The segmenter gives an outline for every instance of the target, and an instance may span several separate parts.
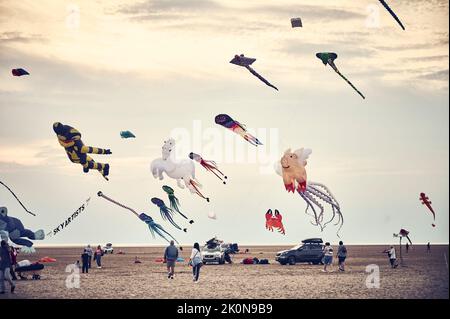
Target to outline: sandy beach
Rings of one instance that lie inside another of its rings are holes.
[[[175,280],[167,279],[165,265],[154,261],[163,254],[163,248],[115,247],[115,252],[122,250],[125,254],[104,255],[103,260],[103,269],[92,268],[88,274],[80,274],[80,288],[66,288],[66,277],[71,274],[65,272],[67,265],[72,264],[79,260],[82,248],[38,248],[35,255],[19,255],[19,260],[28,259],[33,262],[44,256],[56,258],[56,263],[47,264],[41,275],[41,280],[17,280],[16,295],[6,294],[0,298],[83,298],[178,298],[183,299],[208,298],[287,298],[291,299],[318,298],[449,298],[448,253],[448,246],[432,246],[431,253],[427,253],[425,246],[414,246],[407,255],[403,250],[405,267],[390,269],[386,254],[381,253],[387,246],[348,246],[349,255],[346,273],[337,272],[336,260],[332,261],[334,272],[323,274],[321,266],[302,264],[291,266],[281,266],[274,260],[276,252],[290,247],[276,246],[242,246],[241,252],[247,248],[251,251],[245,255],[233,255],[234,264],[202,266],[200,281],[197,285],[192,283],[191,269],[186,263],[177,263]],[[366,265],[379,265],[380,277],[380,288],[366,288]],[[245,265],[238,263],[245,257],[269,258],[271,265]],[[183,258],[188,259],[190,248],[186,247],[181,253]],[[134,264],[135,256],[139,257],[141,264]]]

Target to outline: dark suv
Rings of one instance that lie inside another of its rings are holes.
[[[275,260],[279,262],[282,265],[287,265],[285,264],[294,265],[297,263],[311,263],[315,265],[322,263],[323,255],[324,257],[323,247],[323,243],[322,239],[318,238],[314,238],[310,239],[306,239],[302,241],[302,244],[296,246],[289,250],[282,251],[277,253]]]

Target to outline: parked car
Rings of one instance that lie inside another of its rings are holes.
[[[322,238],[312,238],[303,240],[302,243],[288,250],[277,252],[275,260],[277,261],[282,265],[287,265],[285,264],[294,265],[297,263],[311,263],[315,265],[321,264],[324,256],[323,247],[324,249]]]
[[[102,249],[104,254],[113,254],[114,250],[111,243],[107,243]]]
[[[213,247],[206,245],[201,249],[201,255],[203,260],[203,264],[216,263],[221,264],[221,265],[225,263],[225,253],[229,247],[225,244],[221,244],[214,247]]]

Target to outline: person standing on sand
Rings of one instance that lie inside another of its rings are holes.
[[[325,243],[324,252],[324,269],[321,271],[326,272],[328,272],[328,266],[332,264],[333,256],[333,249],[329,242],[327,242]]]
[[[427,252],[430,253],[431,251],[431,247],[430,242],[428,242],[427,247]]]
[[[88,266],[89,270],[91,268],[91,264],[93,255],[93,251],[90,245],[87,245],[86,249],[85,247],[85,250],[89,257],[88,262]]]
[[[406,253],[410,252],[409,251],[409,243],[406,243]]]
[[[190,258],[189,263],[193,268],[193,282],[197,284],[199,280],[200,270],[203,264],[199,245],[198,243],[195,243],[192,250]]]
[[[11,277],[10,269],[11,267],[11,259],[9,246],[5,240],[1,240],[0,257],[0,294],[5,294],[5,279],[10,285],[11,289],[11,293],[14,293],[15,287],[15,285]]]
[[[10,250],[11,266],[10,271],[12,279],[13,280],[17,280],[16,274],[15,272],[15,268],[17,264],[17,250],[12,246],[11,245]]]
[[[83,254],[81,255],[82,263],[82,273],[88,273],[89,267],[89,255],[87,249],[88,248],[85,248]]]
[[[178,250],[174,244],[174,240],[170,241],[170,245],[165,249],[164,258],[165,261],[167,266],[168,276],[169,279],[174,279],[174,272],[175,264],[177,260],[178,256]]]
[[[388,254],[391,266],[391,268],[397,268],[398,264],[396,262],[396,253],[394,245],[393,247],[392,245],[388,251]]]
[[[347,249],[345,245],[344,245],[342,241],[340,241],[339,244],[337,255],[339,263],[339,271],[345,271],[345,262],[347,255]]]
[[[95,260],[97,264],[97,268],[100,269],[102,268],[101,263],[101,259],[103,255],[103,251],[100,245],[98,245],[96,250],[94,254],[94,260]]]

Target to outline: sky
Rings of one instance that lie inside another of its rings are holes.
[[[308,179],[327,185],[338,200],[344,217],[341,239],[347,243],[393,243],[393,234],[404,228],[410,231],[413,242],[448,243],[449,207],[449,110],[449,49],[448,0],[405,0],[388,2],[407,28],[404,32],[377,0],[320,0],[243,1],[179,0],[131,1],[20,1],[0,0],[0,180],[7,184],[37,216],[28,215],[4,188],[0,188],[0,205],[7,206],[10,215],[21,219],[27,228],[49,232],[71,215],[87,198],[91,198],[88,208],[60,233],[35,244],[39,245],[106,243],[163,245],[165,240],[152,238],[145,225],[130,213],[96,196],[99,191],[139,211],[150,215],[183,244],[202,243],[215,235],[228,242],[246,244],[295,244],[306,238],[317,237],[337,243],[336,227],[329,224],[322,233],[304,212],[307,204],[296,194],[288,194],[272,166],[287,149],[312,148],[307,167]],[[176,187],[175,181],[167,177],[162,181],[154,179],[150,171],[150,161],[161,157],[161,145],[169,136],[176,139],[176,160],[186,159],[190,151],[216,161],[229,178],[226,186],[196,163],[196,175],[211,203]],[[113,155],[94,155],[94,160],[111,163],[110,182],[105,181],[97,172],[83,173],[82,166],[69,162],[52,129],[56,120],[79,129],[85,145],[111,148]],[[191,225],[177,215],[176,221],[189,229],[185,234],[163,220],[150,200],[153,196],[168,200],[160,187],[167,184],[174,188],[184,213],[196,221]],[[265,144],[258,151],[237,136],[214,123],[214,116],[224,112],[247,126]],[[338,52],[337,67],[367,96],[364,101],[329,67],[325,67],[314,55],[322,51]],[[229,63],[236,53],[257,58],[252,67],[279,88],[278,92],[266,86],[244,69]],[[287,235],[266,231],[264,215],[268,209],[279,209]],[[419,201],[419,192],[425,192],[431,199],[436,213],[436,228],[431,228],[432,216]],[[24,67],[32,75],[13,78],[11,68]],[[131,130],[138,138],[124,141],[118,134],[123,130]],[[302,17],[303,28],[290,28],[291,17]],[[217,215],[216,221],[208,218],[210,211]]]

